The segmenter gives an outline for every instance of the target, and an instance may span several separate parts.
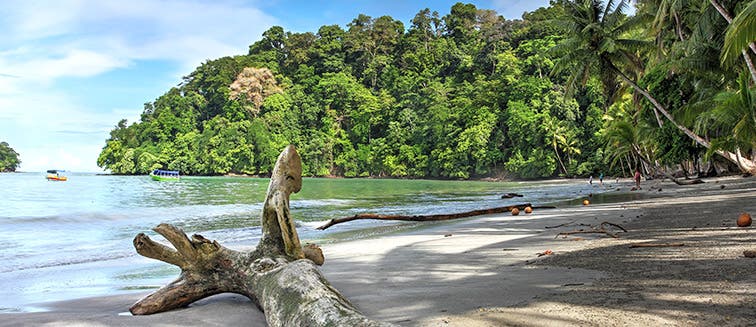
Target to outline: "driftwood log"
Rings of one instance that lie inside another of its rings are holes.
[[[369,219],[376,220],[414,221],[424,222],[431,221],[439,221],[456,219],[482,215],[508,212],[515,208],[522,210],[527,207],[534,209],[553,209],[553,206],[538,206],[534,207],[529,203],[524,203],[509,206],[489,208],[457,213],[447,214],[421,215],[385,215],[369,213],[363,214],[357,214],[352,216],[332,219],[322,226],[317,227],[318,230],[324,230],[334,225],[355,220]]]
[[[135,303],[130,309],[131,313],[137,315],[153,314],[185,306],[208,296],[226,292],[237,293],[248,297],[263,311],[270,326],[392,326],[388,324],[371,320],[363,315],[326,280],[310,258],[322,261],[322,254],[318,248],[309,246],[302,249],[289,208],[289,196],[301,190],[301,160],[294,147],[290,145],[280,155],[273,170],[262,213],[262,237],[255,250],[248,252],[234,251],[198,235],[193,235],[191,239],[180,229],[168,224],[160,224],[154,230],[168,240],[176,249],[157,243],[141,232],[134,238],[134,246],[139,254],[181,267],[181,273],[176,280]]]
[[[507,193],[502,195],[501,194],[501,199],[505,199],[517,197],[523,197],[523,195],[522,194],[514,193]]]

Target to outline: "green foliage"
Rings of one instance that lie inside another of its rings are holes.
[[[13,148],[11,148],[7,142],[0,142],[0,172],[11,172],[16,170],[20,164],[19,155]]]
[[[506,169],[519,177],[528,179],[546,176],[551,176],[556,169],[556,161],[552,155],[547,151],[541,148],[533,148],[526,154],[528,158],[525,158],[519,150],[514,153],[505,164]]]
[[[621,81],[638,81],[677,117],[708,104],[720,109],[699,114],[713,130],[707,136],[723,147],[744,149],[752,142],[750,122],[742,122],[747,110],[734,115],[723,110],[746,100],[718,67],[711,68],[714,56],[701,54],[698,67],[686,53],[707,54],[721,47],[722,22],[709,29],[697,28],[694,14],[705,7],[688,8],[687,2],[638,2],[636,17],[623,14],[627,1],[560,0],[523,16],[523,20],[507,20],[492,11],[459,2],[445,15],[425,9],[415,15],[406,31],[403,23],[390,17],[359,15],[344,28],[337,25],[321,26],[316,32],[292,33],[273,25],[244,55],[208,60],[187,76],[180,85],[146,105],[138,123],[117,122],[98,159],[98,165],[119,174],[143,174],[155,168],[180,170],[185,174],[209,175],[235,173],[269,175],[279,151],[287,144],[296,144],[303,159],[303,173],[309,176],[470,178],[503,174],[524,178],[618,173],[621,166],[647,161],[673,165],[698,158],[702,152],[670,123],[659,129],[651,105],[638,103]],[[642,27],[643,17],[657,17],[651,31]],[[678,14],[679,21],[651,11],[664,7],[664,12]],[[653,37],[664,51],[648,52]],[[681,42],[680,36],[700,35]]]

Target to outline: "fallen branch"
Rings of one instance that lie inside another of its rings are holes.
[[[571,221],[569,222],[557,225],[551,226],[545,226],[544,228],[550,229],[551,228],[555,228],[562,227],[570,225],[576,221]]]
[[[501,196],[501,199],[504,199],[518,197],[523,197],[523,195],[522,194],[512,193],[506,193]]]
[[[606,229],[606,226],[612,226],[623,231],[624,232],[628,232],[625,228],[617,224],[606,222],[602,222],[597,226],[588,225],[592,228],[587,230],[582,229],[573,231],[562,232],[558,233],[555,237],[556,238],[560,236],[566,236],[576,234],[592,234],[594,233],[607,235],[613,238],[618,238],[619,236],[613,232]]]
[[[498,207],[487,209],[476,210],[465,212],[449,214],[421,215],[383,215],[370,213],[353,215],[353,216],[332,219],[325,224],[316,228],[319,230],[324,230],[334,225],[351,221],[364,219],[383,220],[412,221],[418,221],[422,222],[431,221],[439,221],[463,218],[481,215],[500,213],[504,212],[508,212],[515,208],[522,210],[526,207],[530,207],[534,209],[555,208],[550,206],[536,207],[532,207],[530,203],[525,203],[521,204],[513,205],[502,207]]]
[[[629,246],[631,248],[636,248],[655,247],[678,247],[686,245],[683,243],[637,243]]]

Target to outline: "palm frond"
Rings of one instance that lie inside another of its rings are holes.
[[[725,37],[725,41],[721,57],[721,62],[726,65],[730,64],[741,54],[742,50],[747,48],[750,43],[756,41],[756,0],[752,0],[745,9],[736,16],[728,28]]]

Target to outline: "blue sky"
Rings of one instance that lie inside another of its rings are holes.
[[[7,141],[21,156],[21,171],[43,171],[47,169],[62,169],[81,172],[100,172],[96,159],[112,129],[119,120],[125,118],[133,123],[141,114],[144,103],[152,101],[172,87],[205,60],[246,53],[249,45],[260,39],[261,34],[273,25],[280,25],[287,31],[299,32],[316,31],[322,25],[338,24],[343,27],[361,13],[374,17],[388,15],[409,25],[409,21],[420,9],[429,8],[444,16],[456,1],[319,1],[163,0],[65,0],[47,1],[25,0],[5,0],[0,2],[0,30],[4,36],[0,40],[0,141]],[[492,9],[508,19],[520,18],[523,13],[548,4],[548,0],[489,0],[485,1],[467,1],[482,9]]]

